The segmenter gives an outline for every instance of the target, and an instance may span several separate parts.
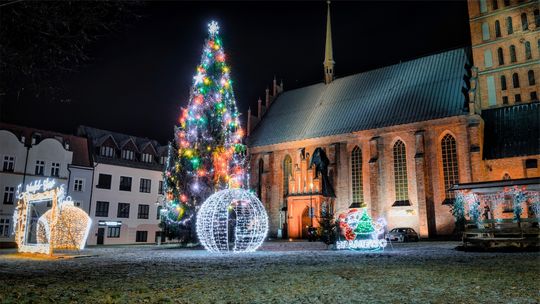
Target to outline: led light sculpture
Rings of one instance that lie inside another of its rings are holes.
[[[72,201],[68,198],[64,200],[64,186],[55,187],[55,181],[50,179],[41,180],[35,181],[25,186],[23,192],[20,184],[17,192],[18,204],[14,212],[14,217],[13,221],[15,225],[14,233],[19,252],[48,254],[53,255],[53,249],[83,249],[91,224],[91,218],[81,209],[74,206]],[[32,217],[32,208],[34,204],[46,202],[51,200],[51,208],[47,211],[34,223]],[[36,243],[29,242],[31,225],[36,225]]]
[[[261,245],[268,232],[268,220],[266,212],[262,203],[254,194],[243,189],[226,189],[215,193],[208,198],[202,205],[197,215],[196,230],[201,243],[209,252],[253,252]]]
[[[353,208],[344,213],[340,214],[338,220],[341,233],[340,238],[336,242],[336,249],[372,250],[381,250],[385,248],[388,242],[384,239],[384,229],[386,225],[386,221],[381,217],[377,221],[373,221],[367,212],[367,208]]]

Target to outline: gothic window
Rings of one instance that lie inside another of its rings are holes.
[[[455,183],[456,185],[459,181],[456,140],[452,135],[447,134],[442,138],[441,143],[443,172],[445,192],[445,196],[446,200],[454,200],[454,191],[449,190]]]
[[[364,202],[362,176],[362,153],[361,149],[357,146],[355,146],[351,153],[351,165],[352,171],[351,169],[352,192],[352,203],[360,205]]]
[[[535,77],[534,72],[533,70],[529,70],[528,73],[528,81],[530,86],[535,85]]]
[[[493,0],[492,3],[492,8],[493,10],[497,10],[498,8],[498,0]]]
[[[516,50],[514,45],[511,45],[510,48],[510,60],[511,62],[515,62],[517,61],[516,58]]]
[[[513,87],[515,88],[519,88],[520,87],[519,82],[519,77],[517,73],[514,73],[512,76]]]
[[[501,75],[500,80],[501,86],[501,90],[503,90],[503,91],[507,89],[506,78],[504,75]]]
[[[289,191],[289,177],[291,176],[292,170],[292,160],[290,156],[286,155],[283,162],[283,195],[284,197],[288,195]]]
[[[507,29],[507,34],[513,34],[512,17],[507,17],[506,21]]]
[[[503,50],[500,46],[497,51],[498,59],[499,66],[500,65],[504,65],[504,57]]]
[[[408,197],[408,182],[407,173],[406,152],[406,148],[404,143],[400,139],[394,144],[393,151],[394,172],[395,192],[396,201],[393,205],[405,205],[405,201],[408,206],[409,195]]]
[[[264,169],[264,164],[263,159],[261,159],[259,160],[258,169],[258,183],[257,192],[258,196],[262,201],[262,180]]]
[[[496,37],[501,37],[501,32],[500,23],[497,19],[495,22],[495,33]]]
[[[532,59],[531,45],[529,41],[525,41],[525,57],[528,61],[528,59]]]
[[[522,30],[524,31],[528,30],[528,22],[527,15],[526,13],[522,13],[521,16]]]

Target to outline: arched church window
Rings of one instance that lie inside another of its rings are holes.
[[[514,45],[511,45],[510,48],[510,60],[511,62],[515,62],[517,61],[516,56],[516,49]]]
[[[283,195],[284,197],[288,195],[289,191],[289,177],[291,176],[292,172],[292,160],[290,156],[286,155],[283,162]]]
[[[521,16],[522,30],[524,31],[528,30],[528,22],[527,15],[526,13],[522,13]]]
[[[525,57],[528,61],[528,59],[532,59],[531,45],[529,41],[525,41],[524,46],[525,44]]]
[[[519,88],[520,86],[519,81],[519,77],[517,73],[514,73],[512,76],[513,87],[515,88]]]
[[[262,180],[264,169],[264,163],[263,159],[261,159],[259,160],[258,169],[258,181],[257,192],[259,199],[263,200],[262,199],[262,189],[263,185],[262,184]]]
[[[503,50],[500,46],[497,51],[498,59],[499,66],[500,65],[504,65],[504,57]]]
[[[501,86],[501,90],[505,90],[507,89],[506,78],[504,75],[501,75],[500,80]]]
[[[362,205],[364,202],[363,188],[362,177],[362,153],[361,149],[356,145],[351,152],[351,168],[352,196],[352,204],[357,205]]]
[[[459,182],[459,176],[457,154],[457,147],[455,138],[451,134],[446,134],[441,141],[442,159],[445,197],[447,200],[454,199],[454,192],[448,189]]]
[[[529,70],[528,73],[528,77],[529,85],[535,85],[535,77],[534,72],[533,70]]]
[[[507,33],[508,35],[513,34],[513,28],[512,21],[512,17],[508,16],[510,17],[507,17],[506,21],[507,29]]]
[[[408,205],[409,196],[408,195],[408,182],[407,171],[406,152],[406,148],[404,143],[400,139],[394,144],[393,151],[394,173],[395,191],[396,203],[393,205]]]
[[[499,20],[496,20],[495,23],[495,33],[496,37],[501,37],[501,31],[500,24]]]

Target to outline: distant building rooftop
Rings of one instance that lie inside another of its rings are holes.
[[[285,92],[278,96],[251,134],[248,140],[248,146],[262,146],[303,139],[314,138],[397,125],[467,114],[466,98],[462,93],[462,89],[465,85],[464,76],[466,72],[465,66],[469,63],[467,48],[460,48],[386,67],[337,79],[326,85],[321,83]]]

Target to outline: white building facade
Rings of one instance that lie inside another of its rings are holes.
[[[74,184],[85,184],[93,182],[91,178],[93,169],[90,164],[86,139],[70,135],[1,123],[0,128],[0,189],[1,193],[0,216],[0,247],[14,247],[13,224],[13,213],[17,203],[17,187],[26,185],[34,181],[47,178],[55,180],[57,186],[63,185],[66,191],[66,195],[70,195],[74,197],[75,204],[88,212],[90,204],[91,188],[74,188]]]
[[[92,188],[92,195],[89,213],[93,221],[87,243],[93,245],[133,244],[156,243],[160,235],[159,220],[159,211],[163,203],[162,180],[165,146],[160,146],[156,141],[84,126],[80,126],[77,133],[88,138],[94,164]]]

